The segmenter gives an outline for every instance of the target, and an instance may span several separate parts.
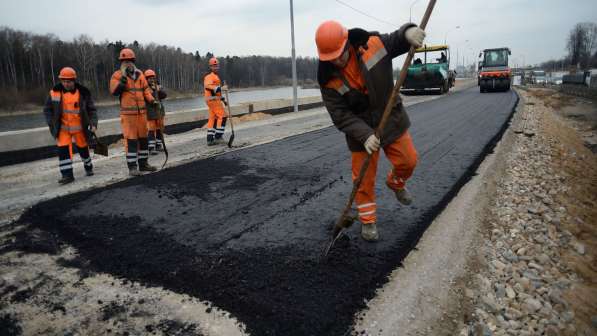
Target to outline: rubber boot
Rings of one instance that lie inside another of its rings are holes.
[[[86,176],[92,176],[94,175],[93,170],[93,166],[88,147],[77,147],[80,156],[84,164],[85,172],[86,172]]]
[[[57,182],[62,185],[68,184],[74,182],[74,176],[64,176]]]
[[[72,159],[71,159],[69,146],[59,146],[58,149],[59,167],[62,177],[58,182],[58,183],[62,185],[70,183],[74,181],[73,169],[72,164]]]
[[[139,162],[139,171],[144,172],[152,172],[157,171],[157,168],[154,166],[150,165],[147,161],[147,159],[140,159]]]
[[[127,165],[129,169],[129,175],[133,176],[137,176],[139,174],[135,174],[132,172],[136,171],[138,172],[137,166],[138,154],[137,152],[138,142],[136,139],[128,139],[126,140],[127,144],[127,150],[126,155]]]
[[[157,143],[156,142],[156,131],[151,131],[150,129],[148,136],[148,146],[149,154],[152,155],[158,155],[156,148]]]
[[[133,166],[135,167],[129,167],[129,176],[141,176],[142,174],[137,167],[138,166]]]
[[[378,234],[376,223],[371,223],[367,224],[363,223],[361,227],[361,235],[363,239],[367,241],[374,242],[378,240],[379,238],[379,232]]]
[[[207,144],[208,146],[212,146],[216,144],[215,139],[215,129],[213,128],[209,128],[207,132]]]

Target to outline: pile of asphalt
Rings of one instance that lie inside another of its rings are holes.
[[[37,204],[21,217],[20,222],[31,224],[29,231],[41,230],[49,233],[48,237],[75,246],[88,269],[198,297],[228,311],[246,324],[248,332],[255,335],[342,335],[349,331],[354,314],[360,310],[414,246],[433,219],[468,180],[505,131],[518,99],[515,93],[480,94],[473,89],[414,106],[408,110],[413,124],[411,132],[419,154],[419,166],[408,185],[416,200],[411,207],[399,206],[391,192],[385,187],[384,177],[390,166],[385,158],[380,161],[376,188],[380,241],[373,244],[360,240],[358,223],[338,242],[326,260],[319,257],[330,236],[330,230],[350,191],[350,156],[341,134],[333,127],[187,164],[101,188],[69,195]]]

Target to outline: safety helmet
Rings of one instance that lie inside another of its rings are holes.
[[[348,30],[337,21],[329,20],[322,23],[317,29],[315,38],[320,61],[329,61],[338,58],[342,53],[348,40]]]
[[[65,67],[60,70],[58,78],[61,79],[74,80],[77,78],[76,71],[71,67]]]
[[[133,50],[129,48],[125,48],[121,50],[119,54],[119,59],[120,61],[124,61],[128,60],[131,61],[135,61],[135,54]]]
[[[211,66],[215,66],[219,65],[219,63],[216,57],[212,57],[211,59],[210,57],[209,64]]]
[[[156,77],[156,74],[153,70],[149,69],[144,72],[144,76],[147,78],[154,77]]]

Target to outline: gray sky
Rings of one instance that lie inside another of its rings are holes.
[[[51,1],[29,0],[4,1],[0,3],[0,25],[41,34],[52,33],[67,41],[80,34],[88,34],[97,42],[105,39],[131,42],[136,39],[141,43],[155,42],[180,47],[189,53],[198,50],[203,55],[209,50],[219,56],[232,55],[265,55],[290,56],[289,0],[241,0],[219,1],[187,0],[111,0],[95,1],[55,0]],[[479,50],[485,48],[507,46],[512,50],[512,64],[536,63],[565,55],[566,35],[577,22],[586,21],[597,22],[597,0],[438,0],[427,30],[427,43],[442,43],[446,35],[454,57],[458,51],[461,61],[463,52],[467,63],[472,62]],[[333,0],[294,0],[297,56],[316,56],[314,33],[319,23],[327,19],[336,19],[347,26],[387,32],[408,21],[411,0],[384,1],[380,0],[341,0],[346,3],[377,18],[395,25],[377,21],[361,14]],[[413,22],[419,22],[428,0],[418,0],[412,8]]]

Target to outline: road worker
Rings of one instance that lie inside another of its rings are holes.
[[[74,181],[72,154],[70,150],[74,139],[79,154],[83,162],[87,177],[93,175],[93,167],[88,145],[97,128],[98,122],[96,110],[89,89],[76,82],[77,75],[74,69],[70,67],[64,67],[59,73],[60,82],[50,91],[43,111],[52,136],[57,140],[59,167],[62,177],[58,182],[63,185]]]
[[[360,221],[362,238],[368,241],[375,241],[379,239],[376,212],[375,185],[379,148],[383,149],[392,166],[386,178],[386,184],[394,193],[399,202],[406,205],[411,204],[412,198],[406,187],[406,181],[412,174],[417,162],[417,154],[408,130],[411,123],[399,97],[380,138],[375,135],[375,130],[381,120],[386,104],[391,96],[394,84],[392,66],[392,59],[407,52],[411,46],[421,47],[426,33],[414,24],[408,23],[396,31],[389,34],[381,34],[357,28],[348,30],[337,21],[324,21],[318,28],[315,36],[319,57],[318,78],[324,103],[335,126],[346,135],[347,146],[352,153],[352,175],[354,180],[368,155],[372,155],[370,164],[356,195],[355,200]]]
[[[210,73],[204,77],[204,98],[209,110],[209,116],[207,126],[207,145],[209,146],[224,142],[223,138],[226,120],[224,106],[227,103],[222,95],[222,90],[228,90],[227,86],[223,86],[218,75],[219,65],[217,58],[213,57],[209,60]]]
[[[158,99],[159,104],[152,104],[148,102],[147,110],[148,128],[148,146],[150,155],[157,155],[157,149],[161,147],[161,140],[163,137],[164,120],[165,112],[164,105],[160,102],[167,97],[167,94],[159,84],[155,72],[151,69],[149,69],[144,72],[145,77],[152,92],[153,97]]]
[[[149,152],[148,147],[147,111],[146,106],[146,102],[152,105],[160,103],[152,97],[152,92],[142,71],[136,68],[135,63],[135,56],[134,51],[128,48],[123,48],[118,55],[121,62],[121,68],[114,73],[110,81],[110,90],[111,94],[120,98],[120,114],[122,131],[125,142],[127,164],[130,176],[136,176],[141,175],[143,171],[154,171],[157,169],[148,163]]]

